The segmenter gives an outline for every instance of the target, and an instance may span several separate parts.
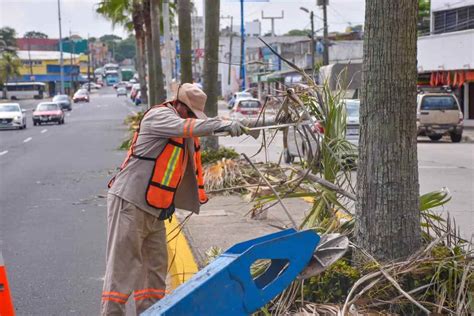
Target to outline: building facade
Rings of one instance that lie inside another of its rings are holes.
[[[457,97],[459,101],[466,120],[474,120],[474,0],[459,1],[455,0],[431,0],[431,18],[430,35],[419,37],[418,42],[418,63],[419,83],[420,87],[436,87],[449,86]]]

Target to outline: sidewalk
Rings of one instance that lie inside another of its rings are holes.
[[[250,215],[246,215],[252,207],[253,202],[247,202],[238,194],[224,196],[220,195],[212,196],[207,204],[202,207],[199,215],[193,214],[184,227],[184,233],[191,247],[194,256],[200,268],[204,267],[207,259],[206,252],[212,247],[219,247],[224,251],[228,248],[236,243],[274,232],[279,231],[279,227],[286,225],[287,229],[291,227],[291,223],[280,204],[278,204],[268,210],[268,214],[267,219],[261,220],[250,219]],[[299,198],[292,198],[283,200],[291,215],[298,225],[300,224],[304,215],[312,205]],[[190,213],[181,210],[176,213],[178,218],[181,221]]]

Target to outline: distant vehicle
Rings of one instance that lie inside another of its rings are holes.
[[[63,111],[58,103],[50,102],[43,102],[39,103],[36,109],[33,113],[33,125],[40,125],[44,123],[54,122],[58,124],[64,124],[64,118],[65,116]]]
[[[23,129],[27,127],[26,122],[26,117],[25,110],[20,108],[22,107],[17,103],[5,103],[0,105],[0,128],[14,128]]]
[[[128,81],[132,79],[135,73],[132,69],[127,69],[125,68],[120,70],[121,75],[121,79],[124,81]]]
[[[102,86],[99,84],[93,83],[95,82],[89,82],[91,83],[86,83],[81,86],[81,88],[85,89],[87,90],[90,84],[90,88],[91,90],[96,89],[100,89]]]
[[[119,74],[117,70],[107,70],[105,74],[105,79],[107,86],[112,86],[117,83],[119,82]]]
[[[248,92],[236,92],[236,94],[235,92],[230,100],[229,99],[228,105],[228,109],[232,109],[234,107],[235,103],[238,99],[246,99],[253,98],[252,94]]]
[[[127,85],[128,84],[124,81],[121,81],[113,85],[113,88],[116,89],[120,87],[126,87]]]
[[[420,93],[417,98],[417,131],[419,136],[427,136],[433,141],[437,141],[441,139],[443,135],[449,135],[452,142],[459,142],[462,140],[463,126],[463,114],[460,108],[457,98],[452,93]]]
[[[5,85],[7,92],[7,98],[12,100],[23,99],[43,99],[45,90],[45,83],[39,82],[19,82],[17,83],[6,83]]]
[[[61,109],[66,109],[69,111],[73,110],[72,109],[72,105],[71,100],[68,95],[57,95],[53,97],[52,102],[54,102],[60,105]]]
[[[117,93],[117,97],[122,96],[120,95],[127,96],[127,91],[125,87],[118,87],[116,93]]]
[[[256,115],[257,115],[261,112],[262,108],[262,104],[259,100],[254,98],[242,99],[239,98],[230,112],[231,117],[234,113],[239,113],[245,116]]]
[[[88,102],[90,101],[89,96],[89,94],[87,90],[85,89],[80,89],[74,94],[73,98],[73,102],[75,103],[82,102]]]
[[[137,96],[137,94],[140,90],[140,84],[133,84],[130,94],[130,98],[134,101],[136,96]]]
[[[311,160],[317,147],[316,141],[313,137],[309,136],[309,144],[301,127],[290,127],[288,131],[287,140],[287,148],[284,149],[284,159],[287,164],[293,162],[296,157],[300,157],[305,160]],[[360,100],[354,99],[345,99],[344,102],[346,106],[346,140],[354,145],[354,153],[345,158],[346,162],[354,164],[356,155],[355,150],[358,145],[359,137],[359,118]],[[305,132],[311,132],[318,139],[322,139],[325,131],[319,122],[313,117],[309,119],[315,123]]]
[[[108,71],[117,71],[119,70],[119,66],[118,64],[108,63],[103,66],[103,72],[106,73]]]
[[[137,83],[137,79],[133,78],[129,80],[129,83],[133,85],[133,84]]]

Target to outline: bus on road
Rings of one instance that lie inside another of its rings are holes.
[[[112,86],[120,81],[119,75],[118,71],[114,70],[110,70],[105,72],[105,79],[107,86]]]
[[[46,84],[41,82],[16,82],[14,83],[6,83],[5,85],[7,92],[7,98],[12,100],[23,99],[43,99],[45,91]]]

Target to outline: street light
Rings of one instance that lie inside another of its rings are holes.
[[[311,68],[314,76],[315,62],[315,48],[314,29],[314,15],[313,11],[309,11],[308,9],[304,7],[300,7],[300,10],[310,14],[311,28]]]

